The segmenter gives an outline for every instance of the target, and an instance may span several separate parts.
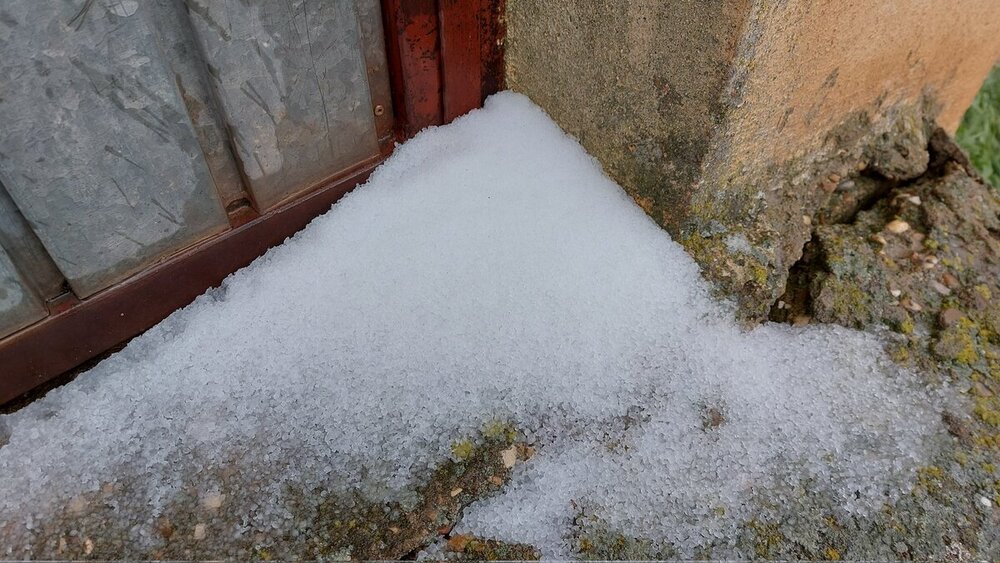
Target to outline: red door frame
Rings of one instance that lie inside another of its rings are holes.
[[[391,153],[393,143],[387,142],[381,156],[362,163],[284,205],[217,235],[83,301],[67,293],[49,303],[50,316],[0,341],[0,405],[16,399],[147,330],[212,287],[219,285],[226,276],[246,265],[299,230],[369,176],[372,170]],[[381,0],[395,119],[393,130],[395,141],[405,141],[427,126],[443,124],[481,105],[485,97],[503,88],[504,0]]]
[[[504,0],[382,0],[387,42],[387,53],[392,83],[397,139],[408,139],[425,127],[449,122],[468,111],[480,107],[487,96],[502,89],[504,85],[503,43],[505,38],[504,15]]]

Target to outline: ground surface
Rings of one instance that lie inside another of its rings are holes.
[[[775,314],[800,326],[772,322],[747,333],[733,322],[732,309],[713,300],[693,261],[602,172],[596,163],[525,98],[505,92],[450,126],[429,130],[405,145],[360,188],[299,234],[74,381],[0,421],[0,554],[10,558],[396,558],[411,556],[494,558],[571,557],[996,558],[998,549],[996,363],[996,198],[939,138],[921,180],[881,190],[899,190],[851,220],[817,232],[817,252],[797,266],[808,283]],[[883,289],[910,318],[883,304],[867,312],[862,306]],[[897,256],[897,245],[919,244],[918,260]],[[965,270],[937,269],[960,256]],[[897,269],[882,261],[880,235]],[[869,328],[868,334],[815,320]],[[867,259],[880,267],[841,268]]]

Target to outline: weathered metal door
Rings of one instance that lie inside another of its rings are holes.
[[[393,126],[379,0],[274,1],[258,0],[7,0],[0,4],[0,338],[49,315],[46,303],[68,292],[83,300],[183,249],[231,228],[239,210],[260,214],[380,154],[380,141]]]

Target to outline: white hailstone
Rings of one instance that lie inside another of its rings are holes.
[[[942,430],[934,402],[913,376],[895,368],[874,337],[838,327],[766,325],[745,333],[712,297],[696,263],[604,174],[595,160],[525,97],[505,92],[451,125],[429,129],[400,147],[362,186],[300,232],[81,376],[16,413],[0,418],[10,442],[0,447],[0,522],[24,522],[0,528],[0,545],[27,546],[32,528],[80,494],[110,492],[123,522],[149,522],[135,531],[137,545],[155,545],[155,519],[189,491],[219,491],[201,501],[213,512],[214,541],[249,531],[280,536],[290,524],[288,488],[369,495],[415,506],[413,486],[452,456],[451,443],[472,438],[493,421],[510,421],[538,450],[529,460],[515,464],[503,493],[470,506],[459,529],[493,538],[534,544],[549,556],[565,556],[575,511],[591,510],[616,530],[673,544],[690,558],[699,543],[734,537],[740,523],[751,517],[755,491],[791,500],[802,483],[831,496],[849,513],[866,513],[903,494],[929,453],[927,437]],[[226,469],[233,467],[241,478],[238,493],[224,497]],[[184,532],[204,539],[205,523]],[[224,522],[227,514],[247,515],[248,521]]]

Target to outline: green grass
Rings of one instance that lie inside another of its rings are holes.
[[[969,155],[973,164],[993,186],[1000,188],[1000,66],[996,66],[991,72],[973,103],[966,113],[956,134],[957,142]]]

